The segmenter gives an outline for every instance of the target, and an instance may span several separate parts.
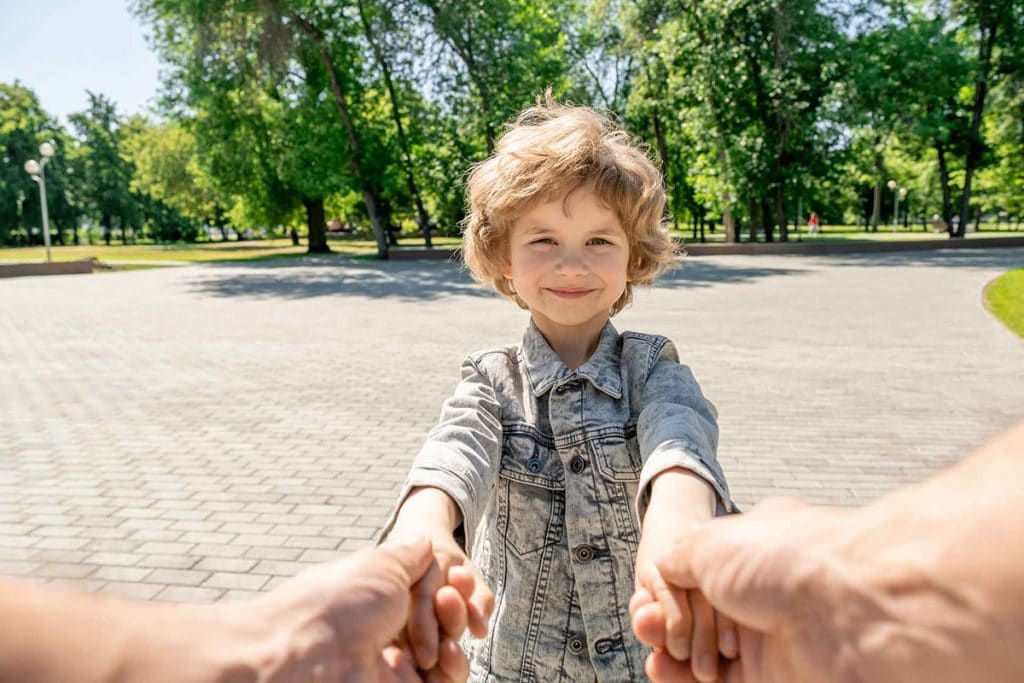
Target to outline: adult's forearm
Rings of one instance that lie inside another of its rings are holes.
[[[957,660],[970,665],[963,675],[975,672],[987,680],[1024,680],[1024,573],[1024,542],[1024,497],[1019,491],[1024,468],[1024,424],[990,442],[963,462],[925,482],[888,495],[854,515],[855,522],[839,542],[847,576],[852,578],[835,598],[838,610],[874,595],[881,613],[889,614],[901,628],[873,629],[861,623],[856,644],[863,649],[917,647],[922,636],[935,651],[926,667],[935,666],[934,680],[958,680]]]
[[[0,589],[0,682],[21,683],[47,682],[103,683],[140,682],[224,683],[255,679],[256,656],[251,668],[243,664],[243,658],[255,654],[256,649],[240,644],[236,652],[231,651],[231,633],[213,618],[213,607],[137,603],[60,588],[4,582]]]

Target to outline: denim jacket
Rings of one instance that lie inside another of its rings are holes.
[[[647,486],[658,473],[673,467],[688,468],[716,490],[718,514],[735,511],[716,453],[718,434],[715,409],[702,393],[690,370],[679,362],[675,346],[663,336],[618,331],[608,322],[594,354],[574,372],[564,365],[531,321],[521,344],[473,354],[462,365],[462,378],[413,465],[399,498],[401,502],[414,487],[429,486],[444,490],[461,510],[466,547],[472,549],[471,558],[496,596],[488,638],[468,643],[472,681],[613,682],[643,680],[646,649],[632,633],[627,605],[634,589],[634,572],[640,525],[648,501]],[[381,535],[393,526],[397,507]]]

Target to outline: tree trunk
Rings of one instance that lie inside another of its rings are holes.
[[[942,193],[942,217],[947,227],[947,231],[950,237],[958,237],[955,233],[952,221],[952,211],[949,172],[945,156],[945,148],[941,142],[935,142],[939,167],[940,181],[940,185]]]
[[[992,52],[998,31],[998,22],[989,26],[981,25],[982,38],[979,45],[979,55],[980,71],[975,87],[970,134],[967,139],[967,148],[963,189],[960,203],[961,208],[956,237],[963,237],[966,232],[966,226],[970,216],[970,198],[973,174],[983,155],[984,147],[980,134],[980,130],[987,91],[987,81],[990,75]]]
[[[361,149],[352,119],[349,112],[348,102],[342,81],[327,48],[322,32],[296,12],[292,12],[291,16],[316,46],[322,63],[328,74],[334,101],[340,118],[345,129],[349,148],[349,163],[350,171],[360,189],[371,223],[378,251],[378,258],[387,260],[389,253],[387,240],[379,211],[379,202],[376,191],[362,171]],[[312,235],[309,241],[311,252],[315,251]],[[325,241],[323,250],[327,250]]]
[[[761,204],[761,210],[760,214],[762,219],[764,233],[766,242],[774,242],[774,226],[772,222],[772,210],[771,201],[768,199],[762,199]]]
[[[303,197],[302,202],[305,208],[307,216],[308,240],[308,253],[326,253],[330,252],[326,239],[326,223],[323,199]]]
[[[431,221],[425,209],[414,174],[409,142],[405,133],[398,99],[391,76],[391,70],[383,52],[375,39],[373,30],[366,15],[362,0],[356,0],[365,35],[373,51],[378,64],[381,69],[391,104],[391,114],[396,127],[406,181],[407,188],[414,201],[417,212],[417,221],[422,231],[426,248],[432,248],[431,231]]]
[[[723,210],[722,220],[725,233],[725,239],[727,243],[734,243],[738,242],[738,233],[736,223],[730,207],[726,206]]]
[[[755,244],[758,240],[758,230],[761,224],[761,215],[760,202],[752,198],[749,203],[749,219],[750,223],[749,230],[749,241]]]
[[[784,202],[784,183],[780,177],[775,189],[775,218],[780,231],[780,241],[785,242],[789,241],[788,227],[788,223],[785,217]]]

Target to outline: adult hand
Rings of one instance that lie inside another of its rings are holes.
[[[384,681],[421,681],[414,661],[397,643],[410,612],[412,590],[434,566],[430,541],[423,540],[400,545],[384,545],[336,562],[325,564],[306,571],[264,598],[253,601],[254,614],[277,627],[280,637],[277,666],[269,681],[364,681],[376,683]],[[468,663],[454,640],[445,640],[440,647],[437,667],[430,678],[437,681],[462,681],[468,676]],[[444,621],[451,630],[457,630],[461,597],[442,598],[438,605],[439,615],[453,615]]]
[[[895,492],[864,508],[853,510],[812,507],[786,500],[767,501],[746,515],[708,522],[655,563],[665,581],[678,589],[699,588],[715,609],[730,616],[739,626],[740,658],[723,664],[722,681],[756,683],[780,681],[886,681],[939,683],[1024,680],[1024,577],[1019,568],[1024,565],[1024,503],[1018,487],[1024,471],[1024,423],[986,445],[979,453],[924,483]],[[648,673],[656,683],[693,680],[689,667],[658,651],[648,660]],[[635,614],[639,635],[663,627],[654,608]]]

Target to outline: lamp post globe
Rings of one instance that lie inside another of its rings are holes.
[[[45,174],[45,166],[55,152],[51,143],[45,142],[39,146],[42,162],[31,159],[25,162],[24,167],[25,171],[29,173],[33,180],[39,184],[40,190],[41,212],[43,233],[47,262],[52,262],[50,246],[48,211],[48,204],[46,195]]]

